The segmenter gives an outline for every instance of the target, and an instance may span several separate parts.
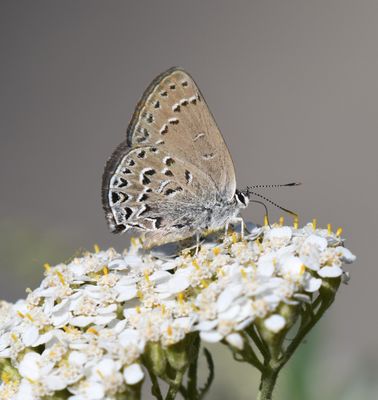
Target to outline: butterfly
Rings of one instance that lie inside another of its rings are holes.
[[[235,170],[231,156],[218,127],[198,87],[190,75],[181,68],[173,67],[156,77],[144,93],[135,110],[127,130],[126,140],[119,145],[106,163],[102,183],[102,203],[110,229],[115,233],[125,232],[131,228],[144,232],[143,244],[146,248],[182,240],[200,233],[217,230],[225,226],[238,216],[241,209],[247,207],[249,200],[248,193],[236,190]]]

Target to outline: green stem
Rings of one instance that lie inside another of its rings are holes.
[[[259,391],[257,398],[257,400],[271,400],[273,392],[278,375],[280,369],[275,369],[268,367],[263,372],[261,377],[261,381]]]
[[[148,369],[148,370],[152,385],[151,390],[152,395],[158,400],[163,400],[159,384],[158,379],[155,374]]]
[[[188,380],[187,391],[186,398],[191,399],[195,400],[198,396],[197,385],[197,371],[198,367],[199,345],[199,339],[196,347],[194,357],[189,366],[188,373]]]
[[[140,400],[141,398],[141,384],[137,384],[135,385],[129,386],[126,394],[125,399],[132,400]]]
[[[309,332],[316,324],[324,314],[325,312],[331,305],[333,303],[334,297],[332,297],[323,302],[320,307],[317,313],[313,315],[313,317],[306,323],[301,326],[297,334],[291,343],[287,348],[284,353],[284,354],[278,362],[279,369],[281,369],[289,360],[303,340],[304,338]]]
[[[174,400],[176,396],[180,389],[182,380],[183,378],[184,372],[179,370],[179,371],[176,372],[176,375],[174,381],[170,384],[165,400]]]
[[[251,326],[246,329],[247,334],[248,334],[257,347],[264,358],[270,357],[269,356],[269,352],[268,348],[261,338],[256,326],[253,323]]]
[[[264,368],[262,372],[260,386],[257,400],[271,400],[274,388],[279,372],[288,361],[302,342],[304,338],[320,319],[332,304],[335,298],[335,294],[337,290],[339,282],[336,282],[336,284],[327,288],[327,291],[323,293],[320,301],[316,302],[316,308],[319,304],[319,309],[314,313],[315,309],[314,308],[309,312],[310,318],[306,318],[306,314],[302,315],[302,319],[300,327],[295,337],[291,343],[283,352],[282,356],[279,356],[279,352],[273,352],[271,348],[268,355],[264,354]]]
[[[263,371],[263,366],[259,359],[253,350],[252,346],[248,343],[246,342],[244,346],[244,348],[241,354],[244,360],[248,363],[252,365],[256,368],[261,371]]]

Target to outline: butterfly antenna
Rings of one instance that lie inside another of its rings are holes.
[[[292,215],[297,218],[298,218],[298,215],[296,213],[281,206],[264,196],[249,189],[253,188],[251,187],[247,187],[246,194],[249,198],[251,196],[249,195],[254,195],[260,198],[261,198],[274,206],[282,210],[287,213]]]
[[[299,182],[290,182],[292,183],[280,184],[260,185],[253,185],[248,187],[247,190],[250,189],[270,188],[288,187],[298,186],[302,184]]]

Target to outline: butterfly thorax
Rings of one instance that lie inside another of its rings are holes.
[[[212,230],[216,230],[222,228],[233,219],[237,217],[241,209],[242,209],[248,206],[249,200],[247,196],[241,192],[237,191],[231,201],[221,199],[217,199],[212,208],[208,210],[209,219],[208,217],[208,225],[203,228],[205,229]]]

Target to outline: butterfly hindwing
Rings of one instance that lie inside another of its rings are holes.
[[[172,230],[181,231],[185,226],[189,227],[195,223],[195,213],[188,221],[188,212],[192,214],[204,204],[214,202],[215,198],[210,197],[216,192],[213,182],[201,171],[193,165],[187,165],[157,147],[146,146],[133,149],[124,144],[118,148],[108,162],[104,176],[103,187],[103,202],[109,224],[114,232],[124,231],[130,228],[137,228],[143,230]]]

